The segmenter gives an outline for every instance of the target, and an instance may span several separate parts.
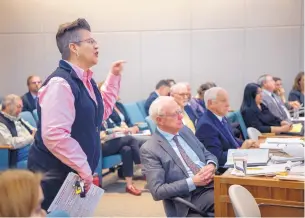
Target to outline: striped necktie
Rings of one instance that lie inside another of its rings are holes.
[[[176,134],[173,139],[183,159],[186,164],[190,169],[195,176],[200,170],[200,169],[191,159],[187,154],[183,148],[180,144],[178,140],[178,136]]]

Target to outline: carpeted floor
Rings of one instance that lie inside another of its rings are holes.
[[[163,209],[163,205],[161,201],[155,202],[149,192],[143,192],[141,196],[134,196],[125,192],[125,184],[124,180],[119,180],[115,172],[103,178],[103,184],[105,191],[105,193],[102,198],[97,207],[95,212],[95,216],[106,217],[166,217]],[[146,182],[144,181],[133,181],[137,188],[144,189]]]

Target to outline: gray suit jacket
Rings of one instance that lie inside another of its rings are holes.
[[[189,177],[187,172],[180,159],[166,139],[157,131],[156,131],[151,138],[141,148],[141,158],[143,166],[143,171],[146,176],[149,189],[155,201],[156,200],[163,200],[165,211],[168,217],[182,217],[187,215],[188,211],[188,207],[169,199],[175,197],[181,197],[192,202],[192,191],[190,194],[186,179]],[[217,158],[207,150],[195,136],[189,128],[183,127],[179,133],[180,135],[194,151],[202,162],[205,163],[209,160],[214,161],[218,166]],[[204,188],[213,188],[213,183],[211,183]]]
[[[277,103],[278,101],[278,107],[277,105],[274,101],[274,99],[264,91],[262,93],[262,97],[263,103],[269,110],[272,114],[282,120],[286,120],[288,121],[289,119],[285,111],[285,106],[281,99],[276,95],[275,96]]]

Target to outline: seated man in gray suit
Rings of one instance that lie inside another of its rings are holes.
[[[183,118],[181,108],[172,97],[165,96],[161,96],[153,102],[150,108],[149,113],[151,117],[157,125],[157,129],[151,138],[141,148],[141,158],[143,166],[143,171],[146,176],[148,187],[155,201],[156,200],[163,200],[166,215],[170,217],[184,217],[194,213],[186,206],[170,199],[174,197],[181,197],[197,206],[201,211],[209,216],[214,216],[214,190],[213,177],[218,165],[217,158],[209,152],[205,148],[189,128],[183,125],[182,118]]]
[[[287,109],[281,99],[275,94],[274,95],[275,86],[275,82],[272,76],[267,74],[260,76],[258,80],[258,85],[263,89],[262,96],[263,100],[263,104],[267,107],[272,114],[282,120],[289,121],[291,120],[288,116],[289,113]]]

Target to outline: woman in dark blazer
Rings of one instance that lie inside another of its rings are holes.
[[[279,133],[286,132],[290,131],[292,127],[290,123],[281,120],[273,115],[263,103],[262,105],[262,94],[261,96],[262,91],[258,84],[251,83],[246,85],[244,93],[243,101],[241,107],[241,113],[247,127],[253,127],[263,133]]]
[[[288,100],[291,101],[298,101],[304,108],[304,72],[300,72],[296,77],[294,83],[293,88],[290,93],[289,96]]]

